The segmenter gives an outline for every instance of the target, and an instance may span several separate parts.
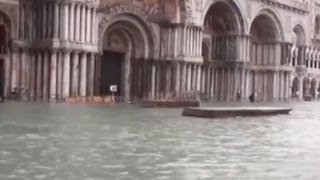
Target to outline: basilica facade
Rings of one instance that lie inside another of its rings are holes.
[[[23,94],[31,100],[44,101],[62,100],[69,97],[86,97],[111,95],[110,86],[116,85],[117,89],[115,93],[127,102],[135,100],[177,100],[193,93],[204,101],[232,101],[241,100],[246,101],[251,94],[256,94],[259,101],[285,101],[294,98],[301,100],[306,99],[317,99],[319,95],[320,65],[320,0],[314,0],[113,0],[0,0],[0,94],[8,98],[14,94]]]

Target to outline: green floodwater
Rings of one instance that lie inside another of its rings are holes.
[[[295,108],[290,116],[282,116],[251,118],[208,119],[181,117],[181,109],[143,109],[136,105],[117,104],[112,106],[78,105],[35,103],[34,104],[10,102],[0,105],[0,180],[118,180],[159,180],[246,179],[266,179],[271,180],[282,179],[286,180],[293,179],[320,179],[320,103],[314,102],[309,102],[285,104],[272,104],[272,106],[289,106]],[[227,104],[207,104],[204,106],[223,106]]]

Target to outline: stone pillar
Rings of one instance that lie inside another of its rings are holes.
[[[48,52],[44,52],[43,57],[43,98],[44,100],[48,100],[49,94],[48,95],[49,85],[49,57],[50,59],[49,54]]]
[[[69,20],[69,4],[65,3],[64,5],[63,3],[64,9],[64,35],[63,39],[65,40],[69,40],[69,25],[70,27]]]
[[[186,90],[187,79],[186,81],[187,77],[187,65],[184,61],[184,63],[180,65],[182,65],[181,81],[181,92],[183,92],[183,94]]]
[[[83,5],[81,7],[81,14],[80,12],[81,16],[81,30],[80,28],[81,36],[81,42],[85,42],[86,28],[86,24],[87,26],[86,21],[86,7],[87,6]]]
[[[42,76],[43,78],[42,69],[43,59],[42,54],[40,51],[37,55],[37,73],[36,77],[37,75],[36,82],[37,80],[36,87],[37,90],[36,95],[38,100],[40,100],[42,97]]]
[[[86,10],[86,18],[87,16],[86,25],[86,42],[89,43],[90,43],[91,39],[91,28],[92,30],[91,21],[91,13],[92,15],[91,11],[92,9],[91,7],[87,7]]]
[[[63,98],[63,70],[64,58],[64,54],[60,51],[57,55],[58,59],[57,66],[57,99],[60,100]]]
[[[4,71],[5,69],[5,75],[4,73],[5,79],[5,81],[4,94],[7,98],[10,92],[10,89],[9,89],[11,86],[11,65],[12,61],[11,61],[10,57],[6,57],[5,60],[5,67]]]
[[[176,72],[175,77],[175,89],[177,96],[180,92],[180,70],[181,72],[180,67],[180,62],[177,62],[176,65],[175,74]]]
[[[80,81],[80,96],[84,96],[83,97],[87,95],[86,89],[87,85],[87,55],[88,54],[84,53],[81,56],[81,64],[80,68],[81,66]]]
[[[81,29],[80,24],[80,12],[81,8],[80,4],[77,4],[75,8],[75,39],[76,41],[80,41],[80,27]]]
[[[72,96],[77,97],[79,92],[79,81],[78,83],[79,75],[79,52],[74,51],[76,52],[73,53],[72,66]]]
[[[299,89],[298,100],[301,101],[303,100],[303,93],[304,95],[303,88],[304,90],[303,85],[303,77],[299,77]]]
[[[57,53],[54,49],[51,53],[50,71],[50,101],[55,101],[57,98]]]
[[[187,91],[190,91],[191,89],[191,83],[192,73],[191,64],[187,64]]]
[[[94,82],[95,80],[94,75],[95,71],[94,73],[95,63],[95,56],[92,52],[90,55],[89,64],[89,74],[88,83],[89,89],[88,87],[89,91],[89,96],[94,96],[94,84],[95,86]]]
[[[151,98],[154,99],[156,98],[156,67],[155,63],[152,63],[152,67],[151,82]]]
[[[55,2],[54,5],[54,22],[53,37],[54,39],[58,39],[59,37],[59,21],[60,17],[59,16],[60,12],[58,11],[60,11],[58,2]]]
[[[45,38],[43,39],[47,38],[47,22],[48,18],[46,17],[48,17],[46,5],[47,7],[47,5],[46,1],[42,6],[42,16],[43,14],[42,19],[43,23],[42,21],[42,28],[41,26],[42,30],[42,38]]]
[[[70,21],[69,25],[70,23],[69,27],[70,25],[69,39],[72,41],[76,40],[75,39],[74,33],[75,31],[75,4],[72,2],[70,6]]]
[[[19,63],[18,54],[17,50],[16,50],[12,52],[11,57],[11,63],[12,61],[11,68],[11,84],[12,90],[15,88],[17,88],[19,84],[19,80],[18,76],[19,68]]]
[[[31,70],[30,74],[31,72],[30,79],[30,96],[31,100],[34,100],[36,93],[36,70],[37,72],[36,65],[36,53],[34,52],[31,57]]]
[[[27,64],[26,64],[27,59],[25,50],[22,50],[20,53],[21,57],[20,64],[21,62],[20,75],[20,79],[21,83],[20,84],[20,88],[22,88],[26,90],[26,75],[27,71],[26,68]]]
[[[63,69],[63,98],[66,98],[70,96],[70,52],[66,51],[67,52],[64,52]]]
[[[125,86],[124,84],[125,98],[125,102],[130,102],[131,100],[131,80],[132,76],[131,67],[131,61],[130,59],[131,55],[129,50],[125,55],[125,60],[124,58],[125,65],[124,63],[125,68],[124,68],[125,73],[124,78]]]
[[[53,6],[54,4],[50,2],[46,3],[48,4],[48,28],[47,26],[48,31],[47,29],[48,33],[47,31],[48,36],[47,36],[50,40],[53,36],[53,28],[52,24],[53,26],[54,10],[54,6]]]
[[[91,38],[91,43],[96,43],[97,34],[96,33],[98,28],[96,24],[96,10],[95,8],[91,8],[91,19],[92,17],[91,21],[92,25],[91,23],[92,28],[91,31],[92,29]]]

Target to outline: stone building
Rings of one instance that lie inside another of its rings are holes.
[[[264,101],[279,100],[288,100],[295,97],[301,100],[305,97],[318,97],[319,91],[320,69],[320,0],[315,0],[0,0],[0,94],[9,98],[13,94],[22,94],[33,100],[61,100],[68,97],[110,95],[109,85],[118,85],[117,95],[123,97],[125,101],[148,99],[179,99],[189,92],[199,93],[202,100],[221,101],[235,101],[240,92],[241,100],[247,100],[251,93],[257,93],[259,99]]]

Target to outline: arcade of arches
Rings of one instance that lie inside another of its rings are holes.
[[[288,29],[275,9],[269,8],[258,10],[248,18],[235,0],[208,1],[208,8],[202,7],[196,3],[190,3],[197,8],[181,8],[181,18],[171,19],[158,13],[167,11],[159,11],[148,18],[147,12],[135,7],[118,6],[114,4],[107,6],[108,0],[103,1],[104,6],[95,0],[89,0],[82,2],[75,0],[66,0],[70,3],[53,0],[33,0],[27,1],[21,0],[22,5],[18,7],[19,21],[14,21],[0,9],[0,96],[9,97],[13,94],[22,93],[32,100],[62,100],[69,97],[106,96],[114,94],[127,102],[138,100],[182,100],[200,98],[204,101],[246,101],[250,95],[255,94],[258,101],[280,101],[295,98],[300,100],[318,98],[320,87],[320,51],[316,45],[309,46],[306,29],[303,24],[295,24],[288,39]],[[320,15],[314,18],[315,40],[318,36],[320,31]],[[193,17],[194,11],[202,12],[201,18]],[[117,92],[111,92],[110,86],[117,86]],[[136,6],[147,2],[144,0]],[[191,22],[198,19],[198,23]]]

